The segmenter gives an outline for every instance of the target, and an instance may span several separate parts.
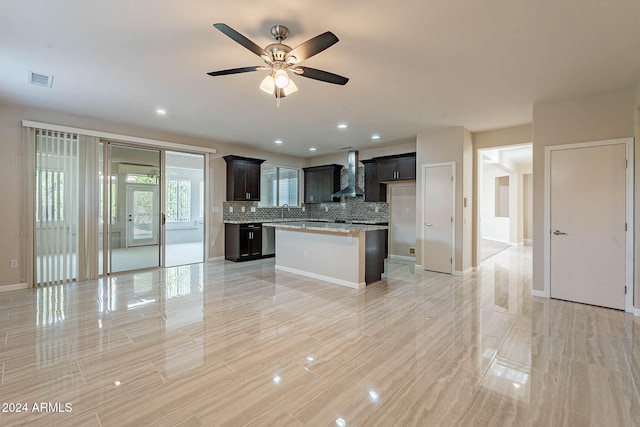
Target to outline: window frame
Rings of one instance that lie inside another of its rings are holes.
[[[261,166],[261,177],[263,173],[263,167],[271,167],[276,169],[276,193],[275,197],[277,205],[270,204],[263,196],[264,187],[263,189],[261,185],[261,188],[260,200],[257,206],[267,208],[279,207],[285,204],[291,207],[301,207],[301,200],[303,184],[302,177],[303,177],[302,168],[275,164],[265,162]],[[297,176],[297,188],[296,195],[297,203],[289,205],[286,203],[281,203],[280,196],[280,169],[286,169],[295,171]]]

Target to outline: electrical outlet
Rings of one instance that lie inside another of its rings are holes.
[[[233,206],[229,206],[229,213],[233,213]]]
[[[302,208],[302,212],[305,212],[305,208],[304,205]]]
[[[325,212],[328,212],[329,208],[328,210],[328,206],[325,206]]]
[[[375,213],[379,213],[379,207],[377,206],[375,206]]]
[[[212,212],[214,213],[218,213],[220,212],[220,208],[216,206],[212,207]]]
[[[415,248],[409,248],[409,253],[411,254],[415,254]]]
[[[256,207],[251,207],[250,210],[252,212],[256,212]]]
[[[241,212],[245,213],[243,212],[245,212],[245,208],[243,205],[241,208]]]
[[[10,263],[10,267],[13,269],[18,268],[18,260],[16,259],[11,259]]]

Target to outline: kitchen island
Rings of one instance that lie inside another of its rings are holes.
[[[359,289],[363,288],[368,284],[381,280],[384,269],[385,247],[388,226],[361,224],[306,222],[275,222],[273,223],[263,223],[263,227],[272,227],[276,228],[275,239],[275,247],[276,269]]]

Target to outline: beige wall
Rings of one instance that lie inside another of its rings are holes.
[[[470,161],[471,145],[471,135],[464,127],[445,127],[422,132],[417,135],[417,171],[416,194],[416,263],[422,266],[422,240],[424,195],[423,178],[423,165],[438,163],[455,162],[456,166],[455,211],[455,258],[454,271],[463,272],[471,267],[471,244],[469,231],[465,229],[465,220],[470,223],[471,206],[470,181],[466,175],[472,175],[473,168]],[[463,198],[468,197],[467,207],[463,208]],[[470,191],[467,195],[464,190]]]
[[[637,207],[640,200],[640,118],[640,82],[634,87],[634,96],[633,105],[635,113],[634,116],[634,129],[636,130],[635,137],[635,180],[634,184],[635,194],[635,216],[634,220],[635,240],[635,253],[634,278],[635,288],[634,299],[635,297],[634,306],[640,309],[640,221],[640,209]]]
[[[533,212],[533,200],[532,196],[533,192],[533,179],[532,174],[528,173],[523,175],[523,239],[527,244],[532,240],[533,232],[533,220],[532,216]]]
[[[473,143],[472,133],[465,128],[463,132],[463,195],[462,203],[463,255],[462,266],[460,271],[464,271],[472,268],[473,242],[473,206],[475,198],[474,194],[474,184]]]
[[[413,182],[404,183],[387,184],[387,200],[389,203],[389,253],[392,256],[397,256],[415,258],[415,255],[410,253],[410,248],[415,248],[416,242],[416,184]]]
[[[635,118],[634,91],[630,89],[620,89],[563,100],[535,103],[533,110],[533,232],[533,278],[532,289],[543,292],[544,284],[544,210],[544,193],[545,147],[556,145],[629,137],[633,137],[635,133]],[[636,299],[638,294],[638,285],[636,280]]]
[[[194,146],[215,148],[218,152],[210,156],[209,169],[213,182],[209,192],[211,207],[219,207],[219,213],[209,213],[209,239],[214,245],[210,247],[210,257],[219,257],[224,255],[224,229],[222,221],[222,203],[226,198],[226,163],[221,157],[228,154],[234,154],[265,159],[271,163],[287,166],[298,167],[308,166],[310,160],[266,152],[236,144],[230,144],[215,140],[185,136],[161,131],[49,111],[10,105],[0,105],[0,145],[2,152],[0,159],[0,190],[4,203],[0,220],[0,286],[23,283],[26,277],[27,244],[23,210],[23,183],[24,169],[21,157],[22,135],[21,120],[29,120],[59,125],[185,144]],[[10,268],[10,259],[18,259],[19,267],[15,269]]]
[[[416,141],[409,141],[383,147],[371,147],[359,150],[358,151],[358,160],[366,160],[375,157],[415,152],[416,150]],[[341,153],[339,153],[314,157],[309,160],[309,166],[317,166],[329,164],[341,164],[347,167],[347,154],[349,150],[345,150]]]

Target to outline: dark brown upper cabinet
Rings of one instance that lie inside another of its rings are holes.
[[[265,160],[244,157],[232,155],[222,157],[227,163],[227,201],[260,201],[260,166]]]
[[[379,158],[375,159],[377,164],[377,174],[379,182],[407,180],[416,180],[416,158],[414,153],[412,156],[405,157]]]
[[[304,174],[304,199],[305,203],[316,203],[331,202],[335,200],[330,196],[340,190],[340,176],[343,165],[332,164],[313,167],[303,168]]]
[[[381,186],[385,185],[380,183],[378,176],[378,171],[376,159],[370,159],[368,160],[363,160],[362,162],[364,166],[364,194],[365,192],[364,201],[371,202],[386,201],[386,190],[384,198],[381,198]]]
[[[416,179],[416,153],[406,153],[397,155],[378,157],[362,161],[365,168],[365,186],[364,190],[365,194],[365,201],[370,202],[382,202],[386,201],[386,184],[398,181],[410,181]]]

